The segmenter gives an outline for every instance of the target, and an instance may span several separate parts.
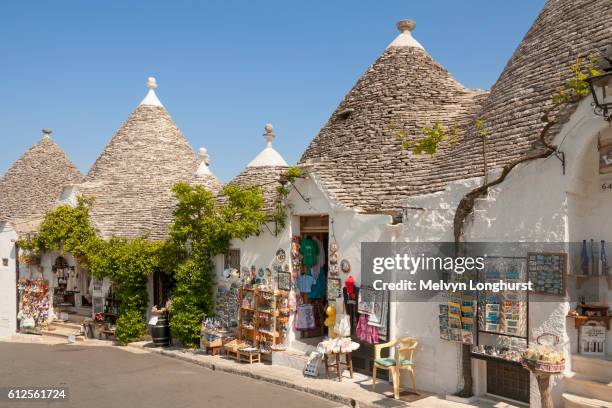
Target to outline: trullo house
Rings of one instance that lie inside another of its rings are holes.
[[[23,276],[40,277],[40,271],[38,267],[23,265],[18,266],[17,251],[15,245],[17,240],[35,232],[46,211],[53,208],[65,186],[81,182],[83,176],[63,151],[52,139],[50,130],[43,130],[43,137],[9,168],[0,180],[0,331],[0,337],[12,334],[16,329],[16,300],[15,293],[17,282],[16,270],[21,269]]]

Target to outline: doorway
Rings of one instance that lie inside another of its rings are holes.
[[[300,330],[300,339],[318,339],[326,335],[326,328],[324,324],[326,316],[325,312],[327,300],[328,255],[329,239],[329,217],[325,215],[317,215],[313,216],[300,216],[300,251],[303,257],[301,270],[297,282],[298,287],[302,295],[303,302],[312,306],[315,319],[315,327],[311,330]]]

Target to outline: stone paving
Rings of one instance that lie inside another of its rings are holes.
[[[111,347],[134,353],[153,353],[193,363],[210,370],[244,376],[319,396],[342,405],[365,408],[370,407],[429,407],[434,408],[465,407],[483,407],[508,408],[513,406],[500,401],[480,400],[473,404],[465,404],[448,401],[442,396],[419,391],[418,395],[403,389],[399,400],[392,399],[392,387],[388,382],[378,380],[375,393],[371,391],[372,382],[370,377],[356,373],[351,380],[345,370],[342,382],[320,378],[305,377],[302,372],[293,368],[263,363],[245,364],[224,357],[207,355],[200,350],[191,350],[173,347],[165,348],[156,348],[149,342],[136,342],[123,347],[112,341],[87,339],[76,343],[80,346],[98,346]],[[44,336],[22,335],[17,334],[9,338],[0,339],[0,341],[51,344],[67,344],[66,339]]]

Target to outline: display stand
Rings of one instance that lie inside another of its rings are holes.
[[[240,309],[238,319],[238,324],[237,335],[240,340],[250,341],[253,347],[258,347],[264,342],[269,346],[275,346],[283,343],[285,335],[281,327],[288,317],[289,310],[282,308],[282,300],[287,298],[287,293],[282,291],[273,291],[265,289],[241,288],[239,295],[239,301]]]

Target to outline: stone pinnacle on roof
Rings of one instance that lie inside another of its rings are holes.
[[[193,183],[197,185],[202,185],[215,194],[219,193],[223,189],[223,185],[210,169],[210,158],[206,148],[200,147],[198,155],[201,161],[197,170],[195,176]]]
[[[411,33],[414,29],[416,27],[416,23],[412,20],[406,19],[408,20],[401,20],[396,23],[396,25],[400,33],[394,40],[393,42],[389,44],[387,48],[394,47],[413,47],[423,49],[425,48],[413,37]]]
[[[283,158],[272,146],[272,141],[275,137],[272,124],[269,123],[264,126],[265,133],[263,135],[265,139],[267,144],[265,149],[260,152],[259,155],[248,164],[247,167],[267,167],[284,166],[288,166],[287,162]]]
[[[44,128],[46,129],[42,129],[43,137],[44,138],[50,138],[52,133],[52,130],[48,129]]]
[[[414,22],[405,20],[398,23],[400,34],[355,84],[304,153],[298,164],[309,165],[309,174],[315,174],[324,186],[329,196],[342,205],[361,212],[374,213],[397,214],[401,208],[400,198],[409,195],[420,195],[442,190],[450,181],[479,175],[482,168],[474,159],[475,144],[460,143],[453,151],[447,145],[435,155],[415,157],[412,153],[403,149],[401,140],[393,134],[393,129],[401,129],[414,141],[425,126],[431,126],[437,122],[446,127],[456,127],[462,130],[472,121],[472,117],[479,109],[486,94],[481,91],[467,89],[459,83],[411,37],[410,30],[414,28]]]
[[[203,147],[202,146],[199,150],[199,154],[198,155],[201,160],[201,162],[196,173],[198,176],[211,175],[212,175],[212,173],[209,168],[210,162],[210,158],[207,152],[207,149]]]
[[[163,107],[155,92],[157,86],[156,77],[148,77],[147,83],[147,87],[149,90],[147,94],[140,104],[141,105],[146,105]]]

